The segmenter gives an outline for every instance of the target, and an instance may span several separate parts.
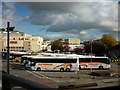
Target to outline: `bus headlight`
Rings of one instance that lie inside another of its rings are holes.
[[[31,66],[30,68],[31,70],[35,70],[35,67]]]

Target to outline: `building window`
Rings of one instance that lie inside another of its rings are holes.
[[[29,40],[29,38],[25,38],[25,40]]]
[[[21,38],[21,40],[24,40],[24,38]]]
[[[15,40],[15,38],[12,39]]]

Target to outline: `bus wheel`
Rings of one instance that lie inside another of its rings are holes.
[[[103,70],[103,66],[99,66],[99,70]]]
[[[38,66],[37,71],[41,71],[41,68],[39,67]]]
[[[82,69],[80,65],[79,68],[80,71]]]
[[[15,62],[18,63],[20,61],[16,60]]]
[[[64,68],[60,68],[60,71],[63,72],[64,70]]]
[[[67,70],[65,71],[70,72],[70,69],[68,68],[65,69]]]

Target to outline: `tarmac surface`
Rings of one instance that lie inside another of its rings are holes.
[[[111,69],[109,70],[92,70],[93,73],[91,73],[91,70],[81,70],[77,72],[67,72],[51,71],[34,71],[26,70],[23,68],[19,67],[19,65],[17,64],[12,64],[11,62],[10,73],[10,74],[21,77],[25,79],[32,80],[30,81],[36,82],[40,84],[42,84],[46,86],[48,86],[52,88],[61,89],[61,88],[64,89],[88,89],[108,87],[115,86],[119,86],[120,84],[120,80],[119,76],[120,78],[119,66],[120,66],[118,62],[112,62],[111,65]],[[2,70],[6,71],[6,62],[3,62],[2,65]],[[17,89],[12,89],[15,90]]]

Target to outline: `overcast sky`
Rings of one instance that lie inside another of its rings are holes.
[[[17,30],[30,34],[35,34],[33,35],[41,36],[45,39],[56,40],[56,39],[73,38],[79,38],[83,41],[88,40],[92,40],[99,39],[101,38],[103,34],[111,34],[118,38],[118,0],[103,0],[98,2],[93,0],[89,0],[92,2],[88,2],[87,0],[82,0],[82,2],[26,2],[3,2],[0,6],[1,7],[2,5],[2,23],[3,27],[6,27],[6,22],[9,21],[10,21],[12,26],[15,26]]]

